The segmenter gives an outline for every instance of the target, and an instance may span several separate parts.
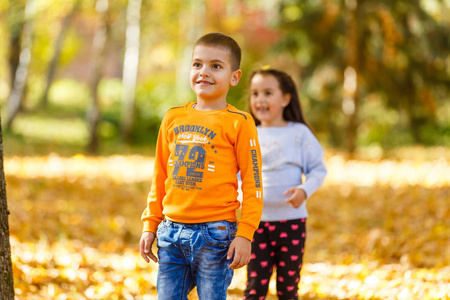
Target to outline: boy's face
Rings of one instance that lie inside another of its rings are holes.
[[[237,85],[242,74],[241,70],[232,71],[230,56],[230,52],[225,49],[217,47],[201,45],[197,45],[194,49],[190,73],[190,82],[192,90],[197,94],[197,100],[213,101],[216,100],[226,100],[226,96],[230,85],[233,86]]]

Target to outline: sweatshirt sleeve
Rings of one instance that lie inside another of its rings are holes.
[[[324,161],[324,152],[322,147],[319,142],[309,128],[305,128],[305,132],[304,141],[302,144],[301,154],[301,158],[304,167],[303,171],[305,175],[305,182],[297,187],[302,188],[305,192],[308,199],[318,188],[322,186],[325,177],[327,173],[326,167]]]
[[[147,206],[140,219],[143,221],[143,232],[150,231],[155,233],[160,222],[164,219],[163,210],[163,200],[165,196],[165,184],[167,177],[167,162],[170,155],[169,146],[167,140],[167,121],[165,116],[161,124],[158,135],[155,158],[151,189],[147,198]]]
[[[241,125],[236,144],[236,151],[238,166],[239,167],[242,181],[242,202],[241,217],[238,221],[238,227],[236,236],[241,236],[251,241],[253,237],[254,231],[258,228],[261,217],[263,205],[262,196],[261,159],[260,146],[258,140],[256,127],[253,119],[249,114],[246,119]]]

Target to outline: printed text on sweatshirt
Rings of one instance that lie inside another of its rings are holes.
[[[198,223],[224,220],[236,222],[236,211],[239,207],[236,173],[241,172],[243,197],[241,217],[238,221],[237,236],[242,236],[250,240],[260,221],[262,206],[261,154],[254,121],[249,114],[238,110],[229,104],[225,109],[210,111],[198,111],[193,108],[194,103],[190,102],[184,105],[170,109],[166,114],[162,122],[158,137],[152,185],[147,201],[147,207],[143,213],[144,231],[156,232],[158,224],[165,218],[175,222],[186,223]]]

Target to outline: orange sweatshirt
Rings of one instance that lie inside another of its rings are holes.
[[[158,136],[152,186],[147,201],[147,206],[141,218],[144,223],[143,231],[156,232],[158,224],[165,218],[174,222],[189,223],[198,223],[225,220],[233,222],[237,220],[236,211],[239,207],[237,173],[241,171],[243,197],[241,217],[238,221],[238,229],[236,235],[252,240],[253,235],[259,224],[262,211],[261,157],[256,128],[252,116],[229,105],[225,109],[210,111],[198,111],[193,108],[194,103],[190,102],[182,106],[172,108],[164,116]]]

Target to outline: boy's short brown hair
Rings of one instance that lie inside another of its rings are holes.
[[[230,54],[231,68],[232,66],[233,71],[240,69],[241,54],[241,50],[239,46],[235,40],[228,36],[221,33],[210,33],[201,37],[195,44],[194,48],[198,45],[217,47],[229,50]]]

